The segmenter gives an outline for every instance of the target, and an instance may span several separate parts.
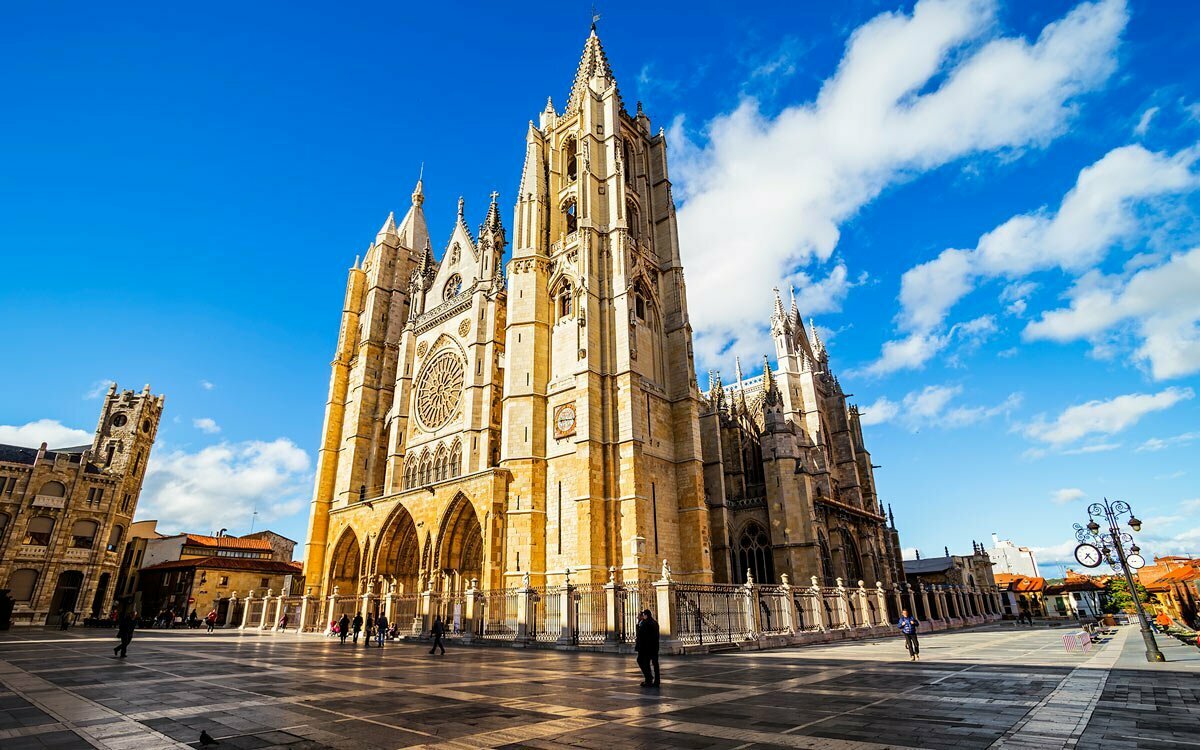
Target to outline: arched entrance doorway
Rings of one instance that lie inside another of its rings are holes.
[[[360,544],[352,529],[346,529],[336,545],[331,559],[330,572],[328,579],[330,588],[327,594],[332,594],[333,586],[338,588],[339,596],[350,597],[358,595],[359,591],[359,580],[361,561]]]
[[[435,590],[463,591],[468,587],[471,580],[482,578],[483,546],[482,528],[472,504],[462,495],[458,495],[445,515],[441,528],[435,561]]]
[[[394,579],[398,586],[397,593],[419,593],[420,554],[416,527],[411,515],[403,506],[398,506],[385,527],[378,544],[375,571],[378,575],[386,579]]]
[[[63,612],[71,613],[75,611],[77,602],[83,579],[83,572],[70,570],[61,573],[58,579],[54,593],[51,600],[49,615],[46,622],[48,626],[60,624]]]
[[[95,593],[90,610],[91,618],[99,618],[109,614],[105,611],[107,602],[106,597],[110,578],[110,574],[106,572],[99,577]]]

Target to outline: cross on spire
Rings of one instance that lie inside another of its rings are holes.
[[[491,202],[494,203],[497,201],[499,195],[498,191],[493,190],[490,195],[491,199]]]

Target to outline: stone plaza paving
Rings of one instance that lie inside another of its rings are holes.
[[[1200,748],[1200,651],[1160,637],[1168,665],[1147,665],[1137,629],[1125,626],[1109,642],[1087,654],[1063,650],[1060,629],[1015,627],[1008,623],[924,636],[920,663],[909,662],[900,638],[754,652],[666,657],[661,689],[641,689],[632,655],[450,645],[445,657],[431,657],[421,644],[394,643],[381,650],[316,637],[218,631],[139,631],[125,661],[111,658],[115,640],[102,631],[15,630],[0,634],[0,748],[111,748],[115,750],[197,746],[203,729],[227,748],[654,748],[828,748],[835,750],[890,748]]]

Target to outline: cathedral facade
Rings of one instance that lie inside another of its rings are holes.
[[[768,374],[758,393],[749,382],[701,393],[696,381],[685,285],[663,131],[654,132],[640,104],[629,114],[594,28],[586,43],[564,110],[548,104],[529,126],[511,234],[501,220],[495,192],[479,230],[470,231],[460,198],[457,223],[436,257],[427,227],[420,180],[399,223],[390,214],[363,258],[349,273],[324,422],[305,556],[305,578],[315,595],[377,592],[380,580],[397,593],[533,586],[658,578],[666,559],[677,581],[737,581],[745,572],[736,537],[750,528],[765,535],[764,577],[819,570],[820,540],[844,528],[858,543],[868,570],[891,582],[892,553],[882,537],[869,462],[855,417],[813,353],[807,366],[799,358],[805,335],[790,318],[779,320],[780,378]],[[838,541],[829,546],[829,556],[849,548]]]

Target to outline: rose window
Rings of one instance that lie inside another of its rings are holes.
[[[435,356],[426,367],[419,380],[417,387],[417,412],[423,424],[432,431],[443,426],[454,416],[461,402],[464,373],[463,364],[457,355],[449,350]]]

